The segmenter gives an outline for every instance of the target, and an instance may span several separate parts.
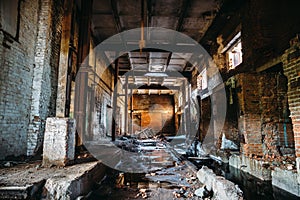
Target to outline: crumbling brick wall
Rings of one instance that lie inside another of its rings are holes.
[[[0,160],[9,155],[19,156],[20,155],[32,155],[42,143],[46,117],[55,115],[56,88],[57,82],[58,65],[61,31],[61,15],[63,11],[61,8],[61,1],[55,1],[51,0],[41,1],[34,0],[32,1],[20,1],[20,18],[19,39],[10,43],[6,41],[3,32],[0,32],[0,40],[3,45],[0,45],[1,71],[0,108],[1,112],[0,133],[1,140],[0,149]]]
[[[289,112],[286,96],[287,89],[286,88],[285,76],[280,72],[267,72],[265,73],[256,73],[240,74],[236,76],[237,82],[237,86],[240,111],[238,121],[240,134],[241,132],[244,136],[245,144],[241,145],[242,147],[241,151],[245,154],[279,156],[281,155],[280,147],[286,147],[293,148],[293,132],[291,128],[291,122],[289,116],[285,114]]]
[[[3,31],[0,31],[0,64],[1,68],[0,79],[0,159],[2,159],[9,155],[13,155],[16,156],[26,154],[27,144],[27,129],[30,119],[30,115],[32,91],[32,85],[33,73],[35,65],[35,45],[37,32],[38,14],[38,0],[33,0],[31,1],[21,1],[20,6],[20,22],[19,37],[18,41],[12,40],[12,43],[6,41],[4,35]]]
[[[284,80],[286,79],[282,72],[268,72],[260,75],[260,89],[261,101],[260,106],[261,112],[262,128],[261,126],[262,132],[263,151],[264,155],[280,156],[282,152],[280,151],[280,147],[293,147],[293,133],[291,127],[291,121],[288,115],[289,111],[286,99],[287,87],[287,82]]]
[[[290,48],[286,50],[285,54],[283,56],[283,61],[284,73],[288,78],[288,94],[287,92],[288,98],[289,108],[291,112],[290,116],[292,120],[294,135],[295,147],[296,153],[296,157],[300,158],[300,37],[298,34],[297,37],[293,39],[290,43],[291,47]]]
[[[37,29],[38,29],[35,50],[35,66],[33,72],[32,97],[31,108],[30,122],[28,130],[27,155],[33,155],[42,144],[45,127],[46,117],[55,116],[55,107],[57,88],[58,64],[59,60],[62,16],[63,11],[61,3],[58,1],[47,0],[40,2]]]
[[[261,123],[260,114],[261,116],[260,105],[260,97],[259,92],[257,89],[259,86],[259,76],[250,73],[248,74],[240,74],[236,76],[237,82],[238,95],[240,110],[238,122],[239,130],[244,137],[245,144],[241,144],[241,151],[247,155],[251,154],[262,155],[262,148]]]

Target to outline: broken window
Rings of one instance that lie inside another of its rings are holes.
[[[223,52],[226,52],[227,63],[228,67],[229,70],[233,69],[242,63],[242,47],[241,36],[241,32],[239,32],[228,44],[224,49]]]

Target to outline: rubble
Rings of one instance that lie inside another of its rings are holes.
[[[234,142],[228,139],[226,139],[226,137],[224,133],[223,132],[222,138],[221,149],[223,150],[227,149],[232,150],[238,150],[239,148]]]
[[[213,192],[213,196],[215,199],[224,200],[239,200],[243,199],[243,195],[242,192],[237,185],[236,185],[230,181],[226,180],[224,177],[218,176],[210,169],[205,166],[204,166],[197,172],[197,176],[200,182],[206,185],[206,187],[207,191],[211,191]]]

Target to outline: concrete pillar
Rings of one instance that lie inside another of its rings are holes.
[[[291,40],[290,45],[291,47],[285,51],[285,53],[283,56],[283,63],[284,73],[286,77],[287,75],[288,81],[288,98],[289,108],[291,112],[290,116],[292,120],[294,134],[295,148],[296,159],[298,175],[298,182],[300,185],[300,35],[297,35],[297,37]]]
[[[44,138],[43,159],[43,166],[50,166],[52,165],[63,166],[67,165],[69,161],[73,160],[75,155],[75,136],[76,124],[74,119],[64,118],[47,118],[45,134]]]

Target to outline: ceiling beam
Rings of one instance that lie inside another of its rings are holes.
[[[158,72],[156,73],[159,74],[165,74],[169,77],[164,77],[167,78],[185,78],[182,74],[181,72],[165,71],[167,72]],[[146,74],[150,72],[142,71],[129,71],[124,75],[128,76],[139,77],[145,77],[145,73]],[[150,76],[156,78],[160,78],[159,76],[155,77],[156,76]],[[151,72],[154,74],[157,72],[155,72]]]
[[[169,85],[171,86],[164,86],[153,84],[149,85],[149,86],[146,84],[135,84],[131,83],[129,84],[128,85],[128,89],[139,89],[156,90],[179,90],[182,88],[179,86],[175,86]]]
[[[121,24],[120,19],[117,8],[117,0],[111,0],[111,4],[112,12],[114,19],[116,27],[118,33],[122,32],[122,28]]]
[[[164,52],[171,51],[174,53],[193,53],[202,54],[200,53],[204,50],[195,44],[191,45],[186,45],[166,44],[156,44],[146,43],[146,45],[150,48],[143,48],[142,51],[145,52],[149,51],[154,52],[155,49],[157,53],[158,52]],[[106,43],[102,43],[99,47],[100,49],[98,50],[107,51],[117,51],[128,50],[130,51],[139,50],[139,45],[137,44],[126,44]]]
[[[166,68],[165,70],[167,70],[172,56],[172,52],[170,52],[167,59]]]
[[[179,17],[176,29],[176,31],[180,31],[178,32],[182,31],[184,19],[186,16],[188,8],[190,4],[190,1],[188,0],[182,0],[183,2],[182,1],[182,6],[181,8]]]
[[[152,13],[152,0],[147,0],[147,27],[151,27]]]

